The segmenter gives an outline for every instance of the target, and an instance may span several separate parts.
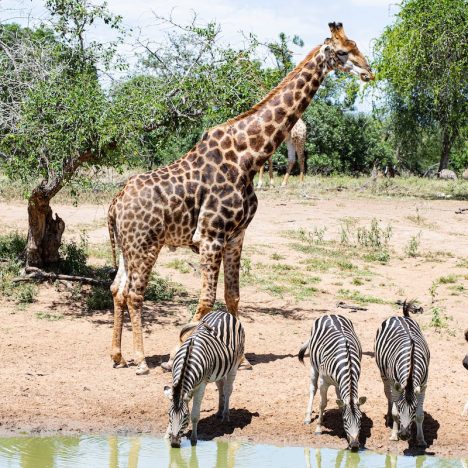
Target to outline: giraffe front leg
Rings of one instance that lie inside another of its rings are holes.
[[[225,298],[226,307],[230,313],[236,317],[238,317],[238,308],[240,296],[239,289],[239,283],[240,265],[242,249],[245,231],[243,231],[228,242],[225,247],[223,254],[224,280]],[[251,370],[252,366],[244,355],[241,360],[240,369],[245,370]]]
[[[216,297],[216,291],[220,267],[222,257],[223,245],[219,240],[215,239],[206,240],[202,239],[200,243],[200,265],[202,282],[199,300],[193,320],[197,322],[201,320],[204,316],[212,310]]]
[[[270,187],[274,187],[274,177],[273,170],[272,157],[270,157],[268,161],[269,167],[269,183]]]
[[[288,154],[288,164],[285,176],[281,185],[283,187],[287,185],[290,174],[295,163],[295,158],[296,158],[294,145],[293,144],[289,139],[286,143],[287,144]]]
[[[136,375],[144,375],[149,373],[149,369],[146,362],[143,343],[142,320],[142,309],[144,297],[144,293],[146,289],[151,271],[161,247],[157,247],[147,252],[145,257],[134,258],[129,266],[128,291],[127,302],[131,320],[133,337],[134,361],[137,366]]]
[[[265,165],[262,165],[259,170],[259,174],[258,178],[257,187],[259,189],[261,189],[263,185],[263,184],[264,166]]]

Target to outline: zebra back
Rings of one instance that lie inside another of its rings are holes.
[[[311,365],[320,370],[321,374],[328,376],[338,386],[341,398],[357,398],[357,386],[360,374],[362,350],[360,343],[351,321],[340,315],[326,315],[314,321],[309,341],[299,350],[299,360],[303,360],[307,346],[310,353]]]
[[[173,380],[173,400],[175,406],[179,406],[181,400],[185,394],[189,393],[203,381],[211,382],[219,380],[229,373],[239,363],[244,351],[245,334],[241,322],[231,314],[223,311],[209,313],[202,319],[193,332],[182,345],[177,352],[174,359],[172,376]]]
[[[428,346],[417,322],[406,315],[402,317],[392,317],[384,321],[378,329],[375,342],[375,358],[382,376],[394,382],[398,382],[405,389],[409,383],[413,388],[424,385],[427,383],[430,354]]]

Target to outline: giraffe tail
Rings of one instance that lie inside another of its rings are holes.
[[[114,269],[117,270],[116,251],[116,237],[115,226],[114,209],[113,211],[114,205],[112,204],[109,209],[108,216],[108,228],[110,239],[112,255],[112,260]]]

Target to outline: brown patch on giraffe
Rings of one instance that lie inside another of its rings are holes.
[[[288,92],[284,94],[283,99],[284,102],[286,106],[291,107],[293,107],[292,106],[294,102],[293,94],[292,92]]]
[[[230,149],[232,145],[232,140],[231,138],[226,136],[221,142],[221,148],[225,150]]]
[[[283,107],[279,107],[275,109],[275,120],[278,124],[279,123],[283,120],[287,113],[287,112]]]

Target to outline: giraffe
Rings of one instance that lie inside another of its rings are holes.
[[[283,187],[287,185],[288,178],[296,160],[296,154],[298,158],[300,169],[300,182],[303,182],[304,176],[304,149],[307,129],[304,121],[300,117],[285,140],[288,152],[288,163],[287,170],[281,185]],[[269,179],[270,187],[273,187],[273,175],[272,156],[268,157],[269,173]],[[263,181],[264,165],[260,167],[257,188],[261,188],[263,185]]]
[[[221,261],[224,269],[224,296],[227,310],[237,317],[239,301],[239,266],[245,232],[257,209],[257,198],[254,191],[253,180],[258,170],[285,139],[310,102],[326,75],[335,68],[359,76],[364,82],[374,79],[370,67],[354,41],[348,39],[341,23],[329,23],[331,37],[315,48],[262,100],[248,111],[206,131],[199,142],[182,158],[165,167],[131,177],[125,186],[114,198],[109,207],[108,224],[114,263],[116,267],[116,243],[121,251],[117,273],[111,288],[114,304],[114,322],[111,351],[111,357],[116,368],[125,367],[127,363],[121,353],[121,340],[124,311],[128,309],[132,325],[134,356],[137,376],[149,372],[144,353],[141,316],[145,289],[161,248],[165,245],[171,248],[186,246],[200,254],[201,290],[193,321],[198,321],[211,310],[214,303]],[[251,365],[245,359],[244,368]]]

